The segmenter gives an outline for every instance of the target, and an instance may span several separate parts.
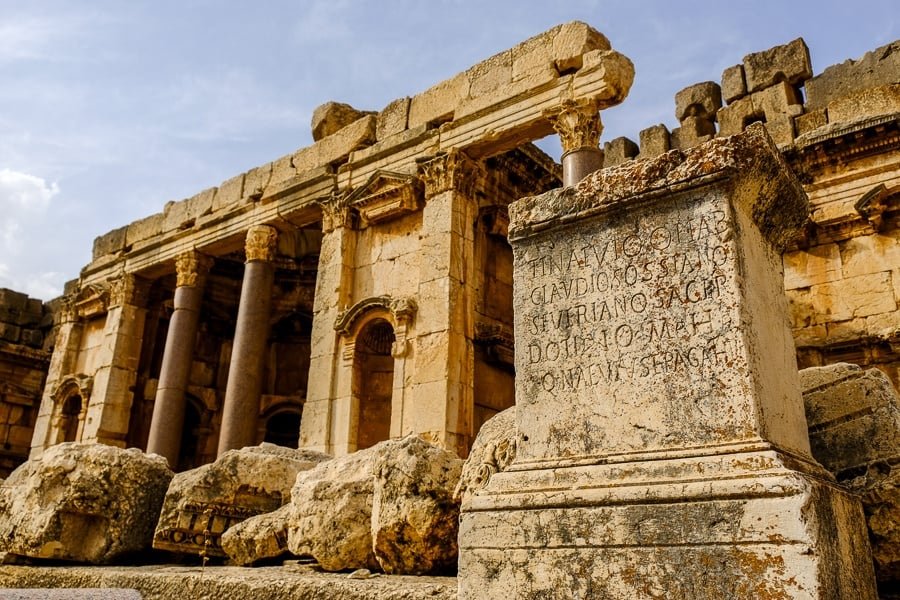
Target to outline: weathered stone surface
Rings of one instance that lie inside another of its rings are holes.
[[[714,82],[708,81],[688,86],[675,94],[675,117],[682,123],[686,117],[697,117],[710,121],[715,121],[717,111],[722,105],[722,94],[720,86]]]
[[[794,124],[797,136],[800,136],[814,130],[824,126],[828,123],[825,109],[818,109],[805,113],[794,118]]]
[[[182,597],[225,600],[456,600],[458,583],[454,577],[398,576],[383,575],[362,580],[347,579],[346,574],[323,573],[304,565],[286,564],[284,566],[249,569],[240,567],[212,566],[176,566],[172,565],[135,567],[33,567],[0,565],[0,587],[7,588],[20,586],[54,588],[131,588],[139,591],[143,600],[169,600]]]
[[[877,461],[900,461],[900,400],[889,379],[878,369],[864,370],[858,366],[844,363],[821,367],[813,367],[799,371],[814,457],[841,480],[863,473]]]
[[[656,157],[666,152],[671,148],[670,143],[670,134],[667,128],[664,124],[660,124],[646,128],[640,131],[639,135],[640,153],[639,158],[644,159]]]
[[[900,113],[900,83],[861,90],[851,93],[836,99],[829,103],[827,108],[828,122],[833,123],[846,123],[858,121],[871,117]]]
[[[314,556],[323,569],[330,571],[364,568],[395,573],[421,573],[446,567],[455,553],[456,503],[452,501],[452,491],[458,480],[463,461],[415,436],[382,442],[370,448],[324,463],[313,469],[299,474],[292,490],[292,507],[288,529],[288,547],[293,554]]]
[[[307,450],[298,450],[265,443],[260,445],[226,452],[213,463],[176,475],[169,486],[153,539],[153,547],[175,552],[197,554],[204,553],[209,556],[225,556],[221,543],[221,534],[233,525],[250,517],[278,509],[288,501],[290,490],[297,474],[330,459],[329,455]]]
[[[314,141],[318,141],[335,133],[345,127],[367,115],[375,113],[368,111],[361,111],[348,104],[330,101],[318,106],[313,112],[311,120],[312,136]]]
[[[106,255],[118,253],[124,249],[127,229],[127,226],[115,229],[94,239],[92,256],[94,260]]]
[[[0,550],[23,556],[100,564],[113,562],[129,554],[149,549],[155,520],[172,474],[160,456],[144,454],[136,449],[125,450],[101,444],[65,443],[48,448],[40,458],[28,461],[11,474],[0,489]]]
[[[627,137],[619,137],[605,143],[603,148],[604,156],[604,166],[606,167],[618,165],[636,157],[639,153],[639,146]]]
[[[291,508],[290,504],[286,504],[277,510],[251,517],[234,525],[225,531],[221,537],[221,547],[233,563],[240,565],[250,565],[262,560],[275,558],[289,553],[287,546],[287,525]]]
[[[828,67],[820,74],[806,82],[807,107],[812,108],[824,108],[834,100],[868,88],[900,83],[900,39],[869,52],[855,60],[848,60],[843,63]]]
[[[744,134],[594,173],[577,185],[511,204],[509,238],[514,250],[517,455],[512,467],[491,477],[487,487],[463,501],[460,528],[460,598],[475,598],[636,597],[655,595],[683,598],[876,597],[861,508],[856,499],[827,481],[828,475],[811,457],[782,284],[780,254],[807,219],[807,197],[761,125],[751,125]],[[686,256],[687,270],[669,261]]]
[[[788,43],[764,51],[750,54],[744,57],[743,64],[748,92],[755,92],[781,82],[786,82],[795,86],[800,84],[812,77],[812,67],[807,46],[802,38],[798,38]]]
[[[376,117],[372,114],[365,114],[364,116],[310,146],[301,149],[294,153],[291,159],[292,166],[298,172],[312,169],[346,160],[352,151],[362,148],[375,142],[375,135]],[[272,182],[276,179],[273,172]]]
[[[895,467],[900,461],[900,398],[889,379],[878,369],[864,370],[857,365],[840,363],[801,370],[800,375],[810,432],[810,440],[814,456],[844,484],[860,496],[866,516],[877,577],[883,586],[900,584],[900,472]]]
[[[455,491],[455,496],[461,503],[485,487],[493,475],[506,469],[514,460],[516,452],[516,438],[515,407],[511,407],[495,415],[483,424],[473,444],[468,457],[463,467],[459,483]]]
[[[293,554],[314,556],[324,570],[333,571],[362,568],[379,569],[374,553],[371,533],[372,503],[376,468],[384,448],[384,443],[329,461],[298,475],[291,491],[291,510],[288,528],[288,548]]]
[[[722,97],[727,104],[741,98],[747,94],[747,89],[744,74],[743,65],[735,65],[724,70],[721,79],[721,89]]]
[[[459,504],[454,499],[454,490],[459,481],[463,463],[455,454],[432,445],[415,436],[408,436],[394,442],[388,442],[390,449],[382,454],[376,464],[371,526],[375,556],[382,570],[390,574],[423,574],[455,570],[458,552],[457,543]]]
[[[408,116],[410,105],[410,98],[405,97],[393,101],[386,106],[376,117],[376,139],[380,141],[407,129]]]

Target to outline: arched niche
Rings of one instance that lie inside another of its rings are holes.
[[[65,377],[60,381],[53,393],[53,412],[51,436],[55,443],[80,441],[82,434],[92,386],[92,378],[82,374],[74,374]]]
[[[408,346],[407,335],[416,311],[416,303],[409,298],[394,298],[385,295],[364,299],[339,315],[334,327],[343,338],[343,356],[351,371],[350,408],[350,421],[348,429],[348,443],[355,449],[363,449],[401,433],[399,419],[394,432],[393,414],[402,414],[405,363]]]

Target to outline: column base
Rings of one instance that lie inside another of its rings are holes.
[[[576,465],[512,470],[495,475],[485,488],[464,503],[461,517],[459,575],[461,600],[493,598],[541,599],[638,598],[843,598],[876,599],[875,582],[864,518],[859,501],[830,481],[820,467],[770,448],[743,451],[733,447],[728,455],[686,457],[596,465]]]

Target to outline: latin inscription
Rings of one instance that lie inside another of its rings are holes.
[[[520,306],[524,305],[524,320],[519,321],[526,342],[518,351],[524,354],[525,372],[531,383],[551,395],[621,382],[657,379],[711,377],[733,366],[740,353],[733,315],[728,275],[733,261],[729,218],[724,208],[706,207],[702,214],[687,203],[666,215],[634,215],[631,222],[617,223],[595,233],[556,234],[551,241],[535,242],[517,266],[530,283],[526,290],[517,291]]]

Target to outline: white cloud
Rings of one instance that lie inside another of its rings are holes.
[[[57,273],[43,273],[36,276],[29,273],[28,260],[24,261],[19,258],[25,248],[35,243],[35,238],[42,229],[43,221],[49,209],[52,198],[60,192],[57,183],[49,183],[41,177],[5,168],[0,170],[0,285],[13,288],[44,299],[59,293],[61,276]]]

